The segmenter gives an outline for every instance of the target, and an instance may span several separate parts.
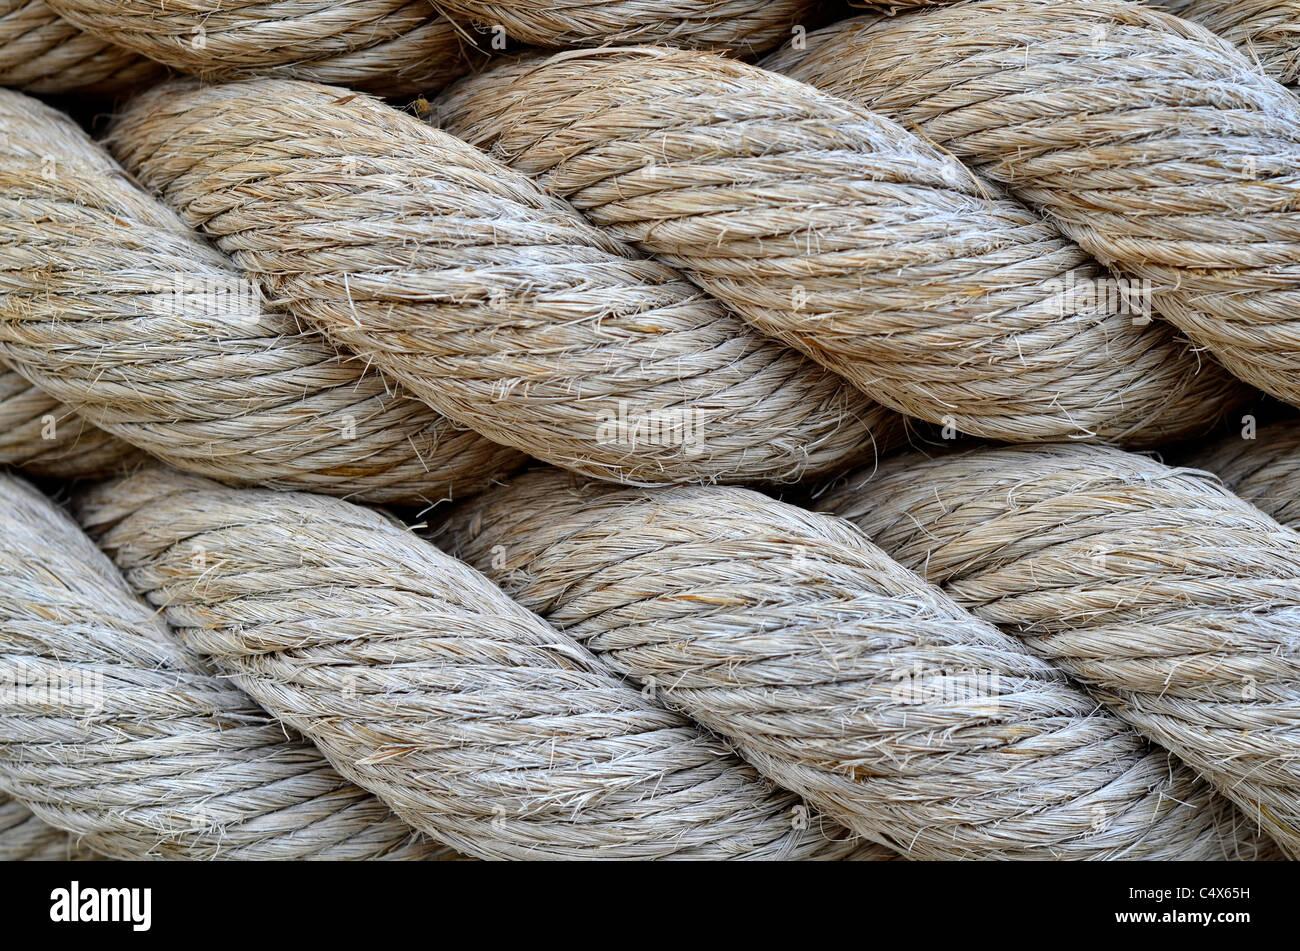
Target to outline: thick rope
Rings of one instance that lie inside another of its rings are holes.
[[[1284,528],[1204,474],[1105,447],[1059,446],[983,450],[928,459],[910,453],[888,460],[877,473],[859,472],[821,501],[821,507],[852,519],[889,554],[931,579],[975,614],[1016,634],[1029,648],[1085,684],[1122,719],[1193,766],[1296,858],[1300,852],[1300,534]]]
[[[114,858],[380,858],[425,859],[448,852],[421,839],[376,799],[341,778],[312,746],[287,736],[283,727],[176,641],[164,622],[132,594],[108,560],[65,514],[27,484],[0,474],[0,788],[50,825],[77,834],[88,848]]]
[[[270,307],[246,276],[169,211],[140,190],[69,118],[22,94],[0,90],[0,120],[7,134],[0,148],[0,355],[52,397],[75,409],[87,420],[175,466],[230,482],[312,490],[385,502],[419,503],[471,492],[523,463],[522,456],[452,423],[355,360],[340,356],[318,333],[302,331],[292,316]],[[34,435],[42,416],[55,410],[23,406],[25,428],[8,437],[35,452]],[[69,421],[62,426],[79,451],[91,452],[108,440]],[[87,458],[77,461],[82,470],[102,469]]]
[[[1300,433],[1293,419],[1261,427],[1246,437],[1240,434],[1229,435],[1217,443],[1197,448],[1183,460],[1184,464],[1209,471],[1220,477],[1230,490],[1282,524],[1293,529],[1300,529]]]
[[[346,85],[386,95],[434,91],[470,67],[455,28],[424,0],[47,0],[60,15],[89,34],[209,81],[224,81],[262,75],[299,78]]]
[[[1254,62],[1258,63],[1268,75],[1286,84],[1296,84],[1300,79],[1300,3],[1295,0],[1146,0],[1152,5],[1200,24],[1235,44]]]
[[[0,465],[18,467],[33,476],[67,479],[88,478],[119,474],[145,457],[135,448],[96,428],[0,362]]]
[[[489,34],[482,43],[508,41],[541,47],[560,48],[614,44],[662,43],[670,46],[723,48],[738,53],[760,52],[787,40],[801,27],[801,19],[812,12],[818,0],[568,0],[560,4],[552,0],[432,0],[453,21]]]
[[[1148,314],[1125,308],[1094,262],[1050,223],[974,178],[960,164],[900,127],[838,99],[756,67],[703,53],[634,48],[508,62],[450,88],[435,104],[443,127],[538,179],[604,229],[683,271],[762,331],[800,349],[890,407],[964,432],[1012,441],[1098,437],[1145,445],[1199,432],[1246,392],[1221,369],[1199,358]]]
[[[40,821],[25,807],[0,793],[0,861],[51,861],[86,860],[94,858],[94,854],[79,845],[75,838]]]
[[[1261,72],[1229,44],[1193,23],[1119,0],[980,0],[972,3],[841,23],[808,37],[806,55],[787,52],[770,63],[793,76],[868,106],[916,130],[1046,213],[1085,249],[1137,281],[1148,281],[1156,308],[1244,380],[1288,402],[1300,403],[1300,159],[1300,98]]]
[[[618,673],[630,676],[710,729],[732,738],[741,754],[777,784],[797,792],[852,829],[917,858],[1255,858],[1261,842],[1243,818],[1190,771],[1157,752],[1006,635],[975,618],[886,556],[849,523],[799,509],[745,489],[699,487],[643,492],[591,483],[576,486],[566,473],[548,469],[527,474],[458,508],[444,524],[444,545],[503,585],[507,593],[592,649]]]
[[[796,797],[770,788],[717,740],[612,676],[580,645],[516,604],[480,575],[379,513],[323,496],[225,488],[200,478],[155,470],[92,488],[80,501],[81,518],[139,591],[157,606],[189,646],[210,657],[265,708],[314,741],[340,772],[377,794],[412,825],[480,858],[881,858],[885,850],[844,840],[844,830],[809,814]]]
[[[131,51],[85,33],[60,17],[46,0],[0,0],[0,86],[21,88],[33,93],[50,94],[90,93],[111,94],[146,85],[162,78],[167,72],[164,67]]]
[[[500,443],[595,477],[642,483],[689,481],[780,482],[841,471],[897,438],[899,419],[794,351],[760,336],[669,267],[637,257],[528,180],[446,134],[368,97],[310,83],[262,81],[204,89],[168,84],[134,99],[114,128],[113,147],[125,165],[193,224],[209,235],[272,296],[402,383],[436,409]]]

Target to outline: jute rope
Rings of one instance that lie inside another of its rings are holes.
[[[5,133],[0,149],[0,355],[43,390],[103,429],[181,468],[233,482],[300,488],[379,501],[417,503],[472,491],[523,463],[522,456],[458,426],[403,393],[360,361],[340,356],[318,333],[302,331],[292,316],[269,306],[244,274],[140,188],[67,117],[19,93],[0,90],[0,121]],[[41,449],[39,421],[50,410],[36,393],[21,396],[14,385],[14,421],[25,425],[0,439],[12,439],[38,462],[50,458],[88,471],[104,467],[88,454],[120,452],[121,447],[91,430],[79,432],[75,420],[61,425],[61,441]],[[59,448],[68,444],[87,456],[73,459]]]
[[[94,93],[109,94],[142,86],[162,78],[167,73],[164,67],[131,51],[85,33],[60,17],[46,0],[0,0],[0,86],[15,87],[42,94]]]
[[[589,647],[619,673],[634,678],[707,727],[732,738],[741,754],[779,785],[794,790],[855,831],[918,858],[1254,858],[1261,842],[1244,819],[1194,774],[1147,744],[1005,634],[978,620],[883,554],[851,525],[741,489],[698,487],[658,490],[654,494],[592,483],[577,486],[566,472],[534,471],[459,507],[442,527],[449,550],[503,584],[507,593]]]
[[[1206,470],[1220,477],[1230,490],[1287,527],[1300,530],[1300,433],[1293,419],[1261,427],[1248,439],[1239,434],[1229,435],[1216,444],[1200,448],[1183,461],[1187,465]]]
[[[193,648],[212,659],[265,708],[312,739],[342,773],[375,793],[408,822],[469,854],[484,858],[802,858],[885,857],[882,848],[858,846],[787,793],[772,790],[720,742],[607,672],[582,646],[515,603],[479,574],[378,513],[324,496],[226,488],[200,478],[155,470],[97,486],[80,499],[80,517],[127,576]]]
[[[443,127],[538,179],[612,234],[679,268],[762,331],[800,349],[893,409],[972,434],[1013,441],[1097,437],[1145,445],[1198,432],[1245,392],[1223,370],[1191,353],[1167,326],[1123,310],[1094,261],[1044,219],[977,180],[958,163],[909,132],[853,105],[759,68],[705,53],[634,49],[562,54],[505,63],[451,87],[435,104]]]
[[[779,482],[836,471],[868,458],[897,436],[898,418],[796,352],[760,336],[669,267],[639,258],[523,177],[415,118],[347,90],[299,82],[261,81],[204,89],[169,84],[134,99],[113,129],[114,150],[128,168],[226,251],[274,298],[404,384],[433,407],[498,442],[592,476],[636,482],[712,481]]]
[[[0,475],[0,788],[52,826],[75,833],[92,850],[115,858],[433,858],[449,853],[423,840],[373,797],[339,777],[315,748],[286,734],[285,728],[173,639],[165,623],[133,595],[108,560],[65,514],[24,482]]]
[[[387,95],[433,91],[470,67],[456,30],[424,0],[47,0],[60,15],[89,34],[206,80],[221,81],[268,75],[338,83]]]
[[[1120,0],[981,0],[970,3],[842,23],[808,37],[806,54],[785,53],[767,65],[868,106],[918,131],[1047,214],[1099,260],[1150,286],[1156,308],[1241,378],[1289,402],[1300,403],[1300,125],[1300,99],[1202,26]]]
[[[1236,45],[1269,75],[1283,83],[1294,84],[1300,81],[1300,3],[1295,0],[1147,0],[1150,4],[1203,25]]]
[[[614,44],[661,43],[678,47],[689,46],[723,48],[739,53],[760,52],[788,39],[818,2],[813,0],[579,0],[432,0],[453,22],[467,24],[501,39],[542,47],[560,48]]]
[[[75,838],[40,821],[25,807],[0,793],[0,861],[47,861],[86,860],[94,857],[92,853],[78,845]]]
[[[88,478],[117,474],[142,459],[143,455],[129,445],[90,425],[56,400],[34,387],[24,378],[0,362],[0,465],[19,467],[32,475],[65,479]]]
[[[858,472],[820,506],[854,520],[888,553],[936,583],[978,616],[1014,632],[1029,648],[1089,686],[1117,715],[1197,769],[1293,856],[1300,855],[1300,536],[1284,528],[1201,472],[1171,467],[1108,447],[1060,446],[990,449],[929,459],[908,453],[889,460],[876,475]]]

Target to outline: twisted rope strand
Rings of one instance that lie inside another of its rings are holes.
[[[1246,394],[1225,372],[1191,354],[1169,329],[1121,306],[1095,262],[1042,218],[978,181],[956,162],[910,133],[862,109],[759,68],[702,53],[633,49],[564,54],[503,64],[453,86],[437,102],[437,115],[448,131],[491,151],[571,202],[596,225],[678,268],[762,331],[806,353],[894,409],[969,433],[1013,441],[1097,437],[1145,444],[1199,432]]]
[[[1248,438],[1235,434],[1226,437],[1216,444],[1199,447],[1185,460],[1185,464],[1214,473],[1224,482],[1228,489],[1283,525],[1300,530],[1300,434],[1293,419],[1261,427]]]
[[[598,478],[644,483],[684,481],[785,482],[857,464],[897,438],[899,419],[797,353],[758,335],[671,269],[639,258],[522,177],[451,137],[368,97],[307,83],[263,81],[206,89],[166,85],[133,100],[114,128],[113,147],[127,168],[226,251],[275,298],[396,378],[436,409],[501,443]]]
[[[21,94],[0,90],[0,120],[7,132],[0,153],[0,355],[44,391],[108,432],[181,468],[229,481],[314,490],[385,502],[421,503],[473,491],[524,462],[524,457],[450,422],[355,360],[339,355],[316,333],[302,331],[291,316],[269,306],[244,274],[138,187],[70,119]],[[107,439],[63,425],[79,452],[91,452]],[[33,446],[33,437],[21,437],[19,447]],[[83,469],[95,469],[88,457],[79,461]]]
[[[0,86],[15,87],[38,94],[112,94],[147,85],[164,77],[168,73],[164,67],[134,52],[112,44],[83,32],[59,16],[46,0],[0,0]]]
[[[1241,815],[1193,774],[1144,742],[1017,644],[887,558],[850,524],[785,505],[743,488],[695,487],[643,492],[595,484],[575,485],[568,473],[535,471],[461,506],[444,522],[448,549],[504,585],[509,594],[594,651],[619,674],[633,677],[709,728],[731,737],[742,755],[777,784],[795,791],[853,830],[917,858],[1254,858],[1262,846]]]
[[[340,771],[379,796],[411,824],[479,858],[882,858],[886,850],[845,840],[843,830],[808,814],[794,795],[772,790],[717,740],[612,676],[580,645],[514,603],[487,580],[379,513],[321,496],[223,488],[204,479],[157,470],[96,486],[80,499],[81,518],[126,575],[195,650],[211,658],[265,708],[315,741]]]
[[[25,483],[0,474],[0,680],[6,687],[0,709],[0,788],[50,825],[76,834],[94,851],[115,858],[434,858],[449,852],[420,838],[376,799],[341,778],[311,745],[285,734],[284,728],[174,640],[166,625],[131,593],[107,559],[62,511]]]
[[[1153,5],[1181,17],[1197,22],[1236,45],[1271,77],[1285,84],[1294,85],[1300,78],[1300,3],[1295,0],[1171,0],[1147,0]]]
[[[0,793],[0,861],[52,861],[85,860],[94,858],[93,854],[80,846],[75,838],[42,822],[33,816],[31,812],[19,803]]]
[[[1145,281],[1157,309],[1242,379],[1292,404],[1300,402],[1300,100],[1238,52],[1200,26],[1121,0],[979,0],[973,3],[837,24],[808,38],[807,55],[785,54],[773,63],[795,77],[884,113],[920,132],[1047,215],[1086,250],[1139,283]]]
[[[1236,803],[1293,857],[1300,856],[1300,547],[1300,535],[1281,526],[1209,477],[1110,448],[1062,445],[983,450],[931,459],[908,454],[892,458],[875,474],[861,471],[823,499],[819,507],[851,519],[903,565],[914,567],[979,616],[1016,633],[1025,645],[1085,684],[1122,719],[1187,762]]]

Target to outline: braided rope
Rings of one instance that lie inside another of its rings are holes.
[[[803,17],[811,13],[818,0],[696,0],[684,3],[679,0],[566,0],[561,4],[551,0],[433,0],[435,6],[456,23],[466,22],[481,31],[490,31],[498,37],[529,45],[556,48],[613,44],[664,43],[673,46],[723,47],[741,53],[761,52],[789,38]]]
[[[1099,283],[1100,269],[1051,224],[987,186],[921,139],[859,108],[764,70],[707,54],[636,48],[508,62],[450,88],[435,105],[447,130],[493,152],[574,204],[594,223],[684,272],[761,330],[801,350],[894,409],[976,435],[1015,441],[1091,436],[1147,444],[1202,431],[1246,392],[1217,366],[1205,365],[1164,325],[1125,311]]]
[[[1197,22],[1235,44],[1268,74],[1280,82],[1295,85],[1300,79],[1300,3],[1295,0],[1148,0],[1151,4],[1181,17]]]
[[[1017,634],[1024,644],[1084,683],[1120,717],[1194,767],[1294,857],[1300,854],[1300,590],[1300,535],[1283,527],[1200,472],[1177,469],[1114,449],[1079,445],[990,449],[931,459],[908,454],[889,459],[876,474],[860,471],[819,505],[856,522],[891,556],[923,573],[974,613]]]
[[[354,360],[338,355],[318,334],[302,331],[291,316],[269,307],[244,275],[167,210],[142,192],[70,119],[28,97],[0,89],[0,121],[7,132],[0,153],[0,355],[49,395],[75,409],[87,420],[173,465],[231,482],[309,489],[385,502],[422,502],[474,491],[523,462],[523,457],[454,424]],[[78,453],[119,451],[121,445],[64,424]],[[75,464],[89,472],[118,461],[111,456],[100,464],[85,456]],[[38,452],[35,438],[14,433],[21,451]],[[27,413],[56,411],[18,403],[15,422]],[[58,443],[32,461],[63,458]]]
[[[1086,250],[1138,281],[1146,281],[1158,310],[1242,379],[1284,400],[1300,404],[1300,269],[1300,98],[1263,74],[1241,54],[1200,26],[1120,0],[978,0],[972,3],[837,24],[808,38],[806,56],[787,52],[769,63],[795,77],[878,110],[923,134],[1048,215]]]
[[[266,75],[339,83],[388,95],[435,90],[470,67],[455,29],[424,0],[46,0],[61,16],[87,33],[212,82]]]
[[[0,0],[0,86],[15,87],[42,94],[94,93],[107,94],[125,91],[159,80],[167,73],[164,67],[133,52],[84,33],[59,16],[46,0]]]
[[[670,268],[637,257],[520,176],[451,137],[367,97],[305,83],[263,81],[206,89],[167,85],[135,99],[114,127],[113,146],[125,165],[221,247],[274,297],[401,382],[431,406],[498,442],[595,477],[646,483],[672,481],[791,481],[859,463],[896,438],[899,419],[797,353],[758,335]]]
[[[211,658],[261,705],[315,742],[340,772],[376,794],[408,822],[467,854],[483,858],[805,858],[884,857],[884,850],[847,841],[844,831],[807,814],[793,795],[772,790],[718,741],[605,672],[586,650],[510,600],[486,579],[378,513],[336,499],[295,493],[228,489],[198,478],[155,470],[97,486],[80,499],[81,518],[137,590],[157,606],[189,646]]]
[[[710,729],[732,738],[743,756],[779,785],[794,790],[857,832],[918,858],[1254,858],[1261,846],[1247,823],[1205,784],[1109,716],[1095,716],[1096,706],[1013,640],[978,620],[882,554],[850,525],[739,489],[699,487],[645,492],[595,484],[576,486],[565,472],[533,472],[458,507],[445,524],[450,550],[501,583],[509,594]]]
[[[35,490],[11,477],[0,475],[0,677],[5,689],[0,714],[0,788],[49,825],[75,833],[94,851],[116,858],[433,858],[449,853],[419,839],[382,804],[335,773],[313,747],[285,735],[284,728],[173,640],[164,622],[131,594],[113,567],[71,520]]]

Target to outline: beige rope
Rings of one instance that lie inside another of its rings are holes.
[[[881,112],[918,131],[1047,214],[1085,249],[1137,281],[1148,281],[1156,308],[1243,379],[1289,402],[1300,403],[1300,228],[1300,99],[1203,27],[1121,0],[982,0],[978,2],[840,24],[807,37],[807,57],[787,53],[768,64]]]
[[[1261,427],[1251,432],[1248,438],[1239,433],[1226,436],[1219,443],[1197,447],[1184,464],[1209,471],[1219,476],[1230,490],[1284,525],[1294,529],[1300,528],[1300,433],[1293,419]]]
[[[0,86],[15,87],[42,94],[94,93],[111,94],[145,85],[162,78],[167,72],[164,67],[133,52],[84,33],[60,17],[46,0],[0,0]]]
[[[157,614],[137,600],[105,557],[64,513],[23,482],[0,474],[0,706],[0,788],[50,825],[74,833],[92,850],[115,858],[434,858],[449,853],[421,839],[382,804],[335,773],[313,747],[286,735],[284,728],[177,642]]]
[[[263,75],[294,77],[341,84],[389,95],[435,90],[470,67],[456,32],[447,20],[437,15],[426,0],[47,0],[58,13],[87,33],[213,82]]]
[[[520,176],[467,145],[375,100],[335,88],[295,82],[262,81],[205,89],[167,85],[136,98],[114,126],[113,145],[124,164],[234,258],[273,297],[397,379],[435,408],[500,443],[593,476],[634,482],[713,481],[778,482],[840,471],[896,439],[899,419],[794,351],[761,337],[670,268],[639,258]]]
[[[119,473],[142,459],[143,455],[129,445],[90,425],[55,400],[33,386],[17,373],[0,363],[0,465],[13,466],[23,469],[31,475],[67,479],[96,477]]]
[[[1295,0],[1147,0],[1152,5],[1201,24],[1238,46],[1253,61],[1259,63],[1266,73],[1281,82],[1294,85],[1300,78],[1300,3]]]
[[[232,482],[301,488],[380,501],[416,503],[474,491],[523,462],[522,456],[457,426],[353,359],[342,358],[315,332],[303,332],[291,316],[268,306],[245,275],[137,186],[69,118],[21,94],[0,90],[0,121],[6,133],[0,152],[0,354],[43,390],[101,428],[179,467]],[[42,452],[34,444],[46,406],[25,405],[15,396],[17,454],[65,459],[58,447],[72,441],[80,452],[121,450],[102,436],[78,433],[75,421],[63,425],[65,440]],[[108,467],[88,457],[66,461],[84,472]]]
[[[1220,369],[1189,352],[1167,326],[1120,307],[1120,296],[1087,255],[1044,220],[976,179],[955,161],[902,129],[843,101],[752,66],[704,53],[638,49],[566,54],[506,63],[449,89],[435,105],[447,130],[494,153],[566,198],[602,229],[679,268],[761,330],[803,351],[894,409],[972,434],[1013,441],[1095,436],[1145,445],[1199,432],[1245,392]]]
[[[1004,634],[974,618],[874,547],[851,525],[740,489],[697,487],[647,492],[573,481],[565,472],[532,472],[457,508],[444,525],[448,549],[490,575],[512,596],[600,655],[617,673],[631,677],[712,730],[731,737],[741,754],[779,785],[795,791],[854,830],[917,858],[1254,858],[1261,844],[1242,817],[1191,773],[1145,743]]]
[[[432,0],[454,23],[465,23],[491,35],[482,39],[482,44],[504,41],[551,48],[613,44],[662,43],[676,47],[691,46],[725,48],[738,53],[758,52],[773,47],[799,31],[802,18],[812,13],[817,0],[580,0],[438,0]]]
[[[94,858],[93,854],[79,845],[75,838],[36,819],[27,808],[0,793],[0,861],[49,861],[86,860]]]
[[[983,450],[928,459],[910,453],[892,458],[875,474],[860,471],[819,506],[852,519],[900,563],[917,569],[977,615],[1013,632],[1032,650],[1087,685],[1123,719],[1191,764],[1296,858],[1300,848],[1300,535],[1281,526],[1207,476],[1106,447],[1056,445]]]
[[[81,518],[138,591],[159,608],[189,646],[212,658],[265,708],[315,741],[340,771],[378,795],[413,825],[480,858],[884,858],[878,846],[857,847],[788,793],[773,791],[718,741],[613,677],[579,644],[514,603],[486,579],[379,513],[323,496],[225,488],[199,478],[156,470],[97,486],[80,499]]]

